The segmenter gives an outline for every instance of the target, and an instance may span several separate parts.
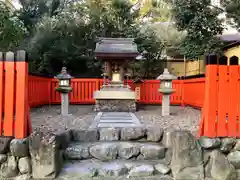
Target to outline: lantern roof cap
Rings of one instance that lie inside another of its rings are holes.
[[[158,79],[156,80],[173,80],[177,79],[177,77],[169,73],[168,69],[166,68],[165,67],[163,74],[162,74],[156,78]]]
[[[67,72],[67,68],[66,67],[62,67],[61,73],[54,77],[61,80],[63,80],[72,79],[73,77],[69,74]]]

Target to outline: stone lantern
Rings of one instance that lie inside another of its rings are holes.
[[[176,91],[172,88],[172,80],[177,79],[177,77],[173,75],[170,74],[167,68],[165,68],[163,74],[158,77],[157,79],[160,80],[160,86],[159,93],[160,91],[163,95],[162,100],[162,116],[169,116],[170,114],[170,95]]]
[[[69,100],[68,93],[72,91],[71,82],[72,76],[67,73],[67,71],[66,67],[63,67],[60,74],[59,74],[54,78],[57,78],[59,81],[58,88],[57,86],[56,91],[60,92],[61,94],[61,114],[64,116],[70,115],[68,113],[69,104]]]

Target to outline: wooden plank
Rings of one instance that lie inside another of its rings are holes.
[[[14,53],[12,52],[8,52],[6,53],[5,70],[5,105],[4,110],[5,108],[4,117],[4,136],[14,136],[14,109],[15,101],[14,103],[15,95],[15,70]]]
[[[217,128],[217,136],[220,137],[225,137],[228,135],[226,119],[227,119],[228,108],[229,102],[229,98],[228,93],[229,89],[228,84],[228,74],[227,57],[224,56],[220,58],[219,61],[221,61],[221,65],[220,63],[219,68],[218,75],[219,73],[218,80],[218,92],[215,93],[218,93],[218,111]]]
[[[0,136],[2,135],[3,131],[3,114],[4,98],[4,63],[3,54],[4,53],[0,52]]]
[[[238,80],[239,76],[238,67],[238,57],[234,56],[230,58],[229,75],[229,89],[228,93],[229,97],[228,112],[228,137],[235,137],[237,136],[237,132],[238,124],[237,126],[238,110],[238,102],[236,97],[239,95],[237,90],[238,86]]]
[[[25,87],[28,87],[28,65],[25,51],[19,51],[17,52],[16,63],[16,70],[17,74],[16,75],[16,107],[15,132],[15,138],[23,138],[27,137],[28,133],[27,129],[28,123],[28,113],[29,115],[28,108],[28,88]],[[40,97],[43,98],[45,97]]]
[[[208,60],[206,68],[206,81],[205,94],[205,98],[204,117],[204,136],[206,136],[212,138],[216,137],[217,133],[216,132],[216,120],[217,100],[217,93],[216,95],[217,89],[217,84],[218,86],[217,79],[218,65],[216,65],[217,63],[217,57],[216,55],[213,55],[209,56],[207,60]]]

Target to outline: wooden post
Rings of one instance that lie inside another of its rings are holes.
[[[28,64],[25,51],[19,51],[17,52],[16,61],[16,73],[17,71],[16,80],[16,114],[15,127],[18,127],[16,128],[15,129],[15,138],[25,138],[28,134],[27,135],[28,129],[27,130],[28,120],[28,72]]]
[[[4,63],[3,54],[4,53],[0,52],[0,136],[2,135],[3,131],[3,116],[4,100],[4,95],[3,97],[4,89]]]
[[[217,127],[217,136],[220,137],[226,137],[228,133],[227,132],[227,120],[226,122],[228,110],[226,107],[229,103],[228,98],[229,91],[228,82],[228,75],[227,77],[228,72],[228,68],[227,64],[228,62],[228,58],[225,56],[223,56],[219,58],[218,77],[218,91],[214,92],[218,94],[218,105],[217,112],[218,110]]]
[[[4,136],[14,136],[14,107],[15,101],[14,103],[15,97],[15,70],[14,53],[12,52],[8,52],[6,53],[5,66],[5,96],[4,117]]]
[[[206,75],[205,92],[205,96],[204,107],[202,113],[202,119],[203,117],[199,131],[199,136],[205,136],[213,138],[216,137],[216,121],[217,101],[217,75],[218,69],[217,60],[217,56],[215,55],[210,55],[206,57],[206,66],[207,64],[206,71]]]
[[[228,107],[228,137],[236,137],[238,133],[237,131],[238,129],[237,119],[238,117],[238,105],[239,103],[237,97],[239,96],[238,83],[239,74],[238,67],[239,58],[235,56],[234,56],[230,58],[229,75],[229,87],[227,87],[228,91],[229,100]]]

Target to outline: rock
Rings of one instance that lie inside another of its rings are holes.
[[[237,180],[240,179],[240,170],[236,170],[237,176]]]
[[[56,131],[52,133],[57,136],[59,138],[60,142],[60,149],[66,149],[70,143],[72,139],[72,134],[71,130],[66,130],[62,131],[63,130],[59,131]]]
[[[145,129],[143,128],[133,128],[129,127],[131,128],[122,128],[121,131],[121,140],[137,140],[143,138],[145,135]]]
[[[10,151],[13,156],[18,157],[25,157],[29,156],[29,146],[28,139],[26,138],[24,139],[13,139],[10,143]]]
[[[222,153],[217,150],[216,150],[212,152],[211,161],[212,161],[211,174],[212,178],[215,180],[236,180],[237,176],[236,171],[234,167],[227,159]]]
[[[13,179],[15,180],[31,180],[32,178],[33,177],[29,174],[25,174],[18,176]]]
[[[165,158],[164,159],[167,165],[170,165],[172,157],[172,149],[170,148],[171,149],[167,149],[165,153]]]
[[[91,156],[89,152],[89,144],[79,143],[81,144],[72,144],[67,148],[65,149],[64,154],[64,158],[67,160],[81,160],[90,158]]]
[[[6,161],[7,159],[7,155],[4,154],[0,154],[0,165]]]
[[[163,129],[162,129],[158,127],[152,126],[154,127],[148,127],[147,130],[147,140],[150,141],[157,142],[161,141],[163,134]]]
[[[18,172],[17,166],[17,162],[14,156],[9,156],[6,162],[2,164],[0,172],[0,177],[5,178],[11,178],[17,176]]]
[[[0,154],[5,154],[9,152],[9,148],[11,140],[14,138],[10,137],[0,137]]]
[[[203,179],[204,177],[203,161],[202,152],[201,148],[194,136],[188,131],[174,131],[171,136],[172,142],[171,142],[173,154],[171,162],[171,166],[173,177],[177,180],[179,179],[197,180]]]
[[[205,149],[214,149],[220,147],[221,143],[220,139],[218,138],[210,138],[202,136],[202,138],[201,136],[199,140],[201,147],[203,147]]]
[[[34,131],[36,132],[32,133],[29,139],[29,148],[31,157],[32,165],[32,175],[34,179],[42,179],[47,178],[51,179],[52,178],[56,178],[61,168],[62,162],[62,157],[60,151],[60,143],[55,135],[49,132]]]
[[[163,164],[157,164],[156,166],[155,164],[155,169],[160,173],[164,175],[170,173],[171,169],[167,166]]]
[[[72,134],[73,138],[74,141],[87,142],[94,142],[99,140],[99,133],[97,129],[94,129],[90,130],[72,130]]]
[[[105,164],[102,166],[100,175],[107,176],[114,176],[116,177],[126,175],[128,172],[128,170],[126,166],[125,165],[114,162],[114,163]]]
[[[164,130],[163,136],[162,143],[164,146],[164,147],[169,148],[171,148],[172,144],[171,145],[172,139],[172,135],[175,130],[176,129],[170,128],[168,128]]]
[[[233,166],[237,169],[240,169],[240,151],[235,151],[233,152],[232,152],[227,155],[227,159],[229,160],[232,165],[235,165]]]
[[[140,148],[138,144],[136,143],[131,143],[125,142],[127,143],[121,143],[119,146],[118,155],[120,159],[129,159],[133,157],[136,157],[140,152]]]
[[[154,171],[154,167],[151,165],[138,165],[140,166],[133,167],[129,172],[129,176],[132,177],[144,177],[153,175]]]
[[[92,178],[98,175],[98,171],[95,167],[83,166],[76,166],[78,167],[73,167],[69,169],[70,168],[66,169],[63,169],[63,172],[67,172],[67,174],[73,174],[76,179],[77,180],[77,177],[82,177],[79,179],[84,178],[82,179],[87,178]]]
[[[165,149],[164,147],[157,144],[143,144],[140,149],[141,154],[144,156],[144,159],[148,160],[161,159],[165,157]]]
[[[109,160],[116,159],[117,157],[118,151],[118,147],[116,143],[102,143],[100,144],[101,143],[94,145],[91,147],[90,148],[90,154],[95,158],[101,160]]]
[[[18,168],[21,174],[25,174],[29,173],[30,175],[31,171],[31,159],[30,161],[29,157],[22,157],[24,158],[20,158],[18,164]]]
[[[100,136],[100,140],[105,141],[110,141],[119,140],[120,138],[120,129],[111,127],[112,128],[100,128],[99,132]]]
[[[229,153],[231,151],[234,146],[236,142],[236,139],[232,138],[223,138],[221,143],[220,150],[224,153]]]
[[[234,149],[235,150],[240,151],[240,139],[237,139],[236,142]]]

